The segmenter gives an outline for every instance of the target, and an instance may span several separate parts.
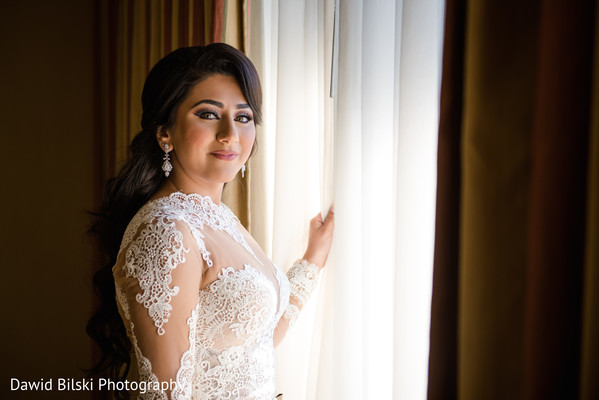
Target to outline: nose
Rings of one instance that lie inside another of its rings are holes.
[[[217,140],[221,143],[231,144],[238,142],[239,138],[236,125],[235,126],[235,122],[232,118],[224,117],[220,119],[219,129],[217,135]]]

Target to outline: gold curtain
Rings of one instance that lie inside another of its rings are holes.
[[[429,399],[599,399],[599,159],[599,11],[593,1],[516,1],[490,2],[469,0],[447,0],[439,138],[438,190],[429,372]]]
[[[583,278],[584,285],[583,289],[583,319],[581,357],[581,400],[588,400],[599,398],[599,339],[599,203],[599,6],[595,7],[595,24],[593,69],[592,74],[593,78],[593,84],[591,104],[591,126],[589,144],[589,156],[587,208],[587,218],[585,268]]]
[[[163,56],[180,47],[202,45],[214,42],[225,42],[243,51],[248,50],[246,45],[248,33],[244,11],[249,0],[109,0],[97,2],[99,17],[99,81],[101,125],[98,174],[101,185],[116,172],[125,159],[130,141],[141,129],[141,94],[144,81],[151,67]],[[238,177],[227,185],[223,195],[223,201],[230,206],[246,227],[248,223],[248,196],[246,182]]]

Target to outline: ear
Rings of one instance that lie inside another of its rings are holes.
[[[159,145],[162,150],[164,151],[164,145],[167,144],[169,145],[169,150],[170,152],[173,148],[171,137],[169,130],[164,127],[165,126],[161,126],[157,129],[156,134],[156,138]]]

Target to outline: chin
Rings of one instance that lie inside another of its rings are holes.
[[[236,178],[237,174],[238,173],[223,173],[215,176],[210,180],[221,183],[228,183],[232,181]]]

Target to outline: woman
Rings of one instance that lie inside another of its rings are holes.
[[[293,265],[286,276],[271,262],[229,209],[221,201],[222,187],[242,170],[255,147],[256,127],[261,121],[261,92],[257,71],[244,54],[225,44],[212,44],[207,46],[177,49],[157,63],[147,77],[142,94],[142,130],[132,141],[129,158],[117,177],[108,183],[102,210],[92,232],[96,233],[108,257],[106,268],[96,273],[95,282],[102,299],[102,307],[88,323],[88,332],[100,345],[104,356],[94,371],[109,370],[113,380],[126,379],[131,363],[129,353],[134,354],[140,379],[140,398],[165,399],[272,399],[274,395],[274,349],[296,317],[313,288],[329,252],[334,221],[332,211],[324,223],[318,215],[311,222],[308,248],[302,259]],[[125,399],[128,394],[121,391],[116,395]]]

